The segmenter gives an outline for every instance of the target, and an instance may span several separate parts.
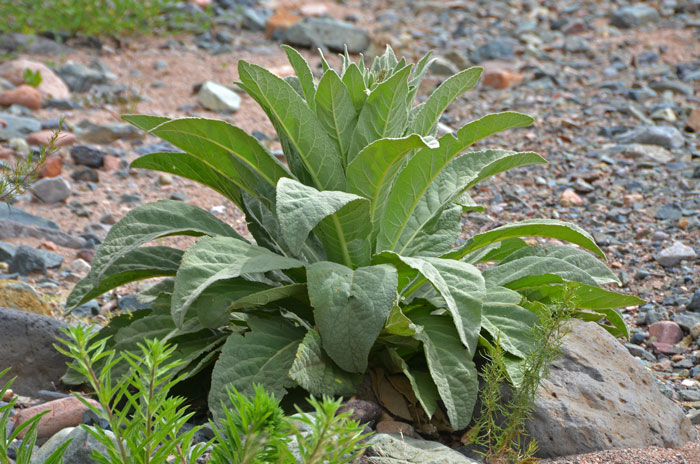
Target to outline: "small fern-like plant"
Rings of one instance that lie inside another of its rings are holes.
[[[197,181],[224,196],[244,212],[252,239],[241,236],[230,226],[200,208],[178,201],[163,201],[136,207],[112,228],[95,255],[89,275],[75,286],[66,306],[71,309],[118,286],[141,279],[163,278],[139,297],[154,304],[151,308],[115,318],[104,331],[116,351],[128,350],[145,338],[158,337],[178,344],[183,373],[192,377],[214,362],[208,405],[218,419],[227,400],[225,385],[231,384],[243,394],[254,395],[252,384],[259,383],[279,398],[298,386],[315,395],[352,395],[366,373],[398,375],[408,384],[425,417],[445,416],[454,430],[469,426],[478,392],[478,375],[473,359],[486,343],[498,343],[506,353],[502,360],[510,381],[519,385],[519,366],[533,349],[532,328],[538,319],[538,305],[557,300],[564,292],[571,293],[576,316],[595,320],[620,337],[628,332],[616,308],[638,304],[641,300],[603,288],[620,280],[603,264],[604,255],[589,234],[573,224],[539,218],[504,225],[461,241],[463,217],[481,209],[467,192],[481,181],[512,168],[546,162],[538,153],[493,149],[469,151],[469,147],[492,134],[529,125],[534,119],[512,111],[487,115],[437,138],[437,122],[449,104],[477,84],[482,68],[469,68],[445,80],[422,104],[413,105],[418,89],[431,61],[428,54],[414,66],[396,57],[390,48],[369,67],[343,54],[341,70],[334,70],[322,59],[323,73],[317,81],[305,59],[292,48],[284,48],[297,75],[283,80],[259,66],[239,61],[239,86],[263,108],[276,130],[287,162],[282,164],[256,138],[221,120],[128,115],[123,119],[175,145],[181,152],[148,154],[132,162],[132,167],[164,171]],[[149,244],[158,238],[175,235],[195,236],[199,239],[187,251]],[[530,246],[522,237],[552,238],[578,246]]]
[[[471,441],[482,449],[486,464],[522,464],[535,461],[534,456],[537,450],[537,442],[526,435],[526,424],[534,407],[536,395],[542,379],[547,376],[549,364],[558,356],[564,337],[568,332],[566,322],[573,316],[573,312],[565,302],[539,306],[539,321],[533,328],[533,338],[534,346],[520,365],[518,386],[514,388],[508,385],[509,373],[505,367],[507,354],[498,343],[486,343],[484,353],[487,362],[481,372],[483,386],[480,395],[481,407],[480,414],[469,434]]]
[[[169,395],[171,389],[180,379],[175,376],[182,361],[170,361],[176,348],[157,340],[148,340],[138,344],[138,352],[125,351],[118,354],[113,350],[106,349],[107,339],[96,340],[96,334],[88,327],[80,326],[63,330],[68,339],[61,340],[65,347],[56,346],[57,350],[74,360],[71,368],[77,370],[88,382],[92,388],[99,406],[80,395],[75,395],[86,407],[109,424],[110,430],[88,426],[83,427],[107,450],[104,455],[94,450],[93,458],[104,464],[125,464],[135,462],[146,464],[161,464],[172,463],[187,464],[194,463],[205,451],[207,444],[194,444],[194,435],[200,427],[195,427],[185,432],[180,432],[193,414],[187,412],[184,398]],[[117,380],[111,371],[121,360],[131,366],[128,373]]]
[[[344,464],[357,462],[368,445],[364,440],[363,427],[357,422],[350,419],[349,412],[337,413],[341,405],[340,401],[334,401],[327,397],[320,401],[313,397],[308,400],[313,412],[303,412],[297,408],[298,415],[285,417],[278,401],[261,386],[256,384],[252,400],[231,388],[227,390],[228,402],[233,406],[222,405],[224,416],[219,422],[211,422],[216,435],[209,463],[214,464],[255,464],[260,463],[299,464]]]

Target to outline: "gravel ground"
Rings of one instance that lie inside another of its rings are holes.
[[[611,18],[626,2],[612,0],[450,1],[393,1],[361,2],[350,0],[343,3],[321,2],[335,18],[351,18],[370,31],[373,43],[368,56],[389,45],[413,62],[429,50],[449,59],[456,70],[489,54],[522,78],[517,85],[502,90],[479,86],[453,104],[441,122],[452,129],[491,112],[510,110],[526,112],[536,117],[534,126],[491,137],[474,148],[494,147],[541,152],[548,165],[516,169],[482,184],[474,196],[487,210],[465,218],[465,236],[513,221],[533,217],[555,218],[573,222],[594,234],[623,283],[622,292],[637,295],[648,302],[640,308],[629,308],[622,313],[633,332],[640,332],[639,342],[653,358],[644,361],[655,374],[664,392],[690,412],[700,405],[700,349],[692,339],[673,356],[653,352],[646,339],[648,324],[657,320],[680,320],[700,284],[700,259],[663,267],[655,257],[677,241],[700,251],[700,141],[689,125],[692,110],[700,111],[700,7],[693,11],[692,1],[650,1],[645,3],[661,14],[657,21],[625,30],[610,26]],[[242,94],[241,110],[228,115],[215,114],[197,106],[194,86],[210,79],[228,85],[237,79],[236,64],[241,58],[269,68],[282,75],[290,73],[283,51],[263,32],[233,29],[228,53],[214,55],[211,48],[197,46],[196,36],[144,37],[106,43],[101,49],[78,47],[68,54],[27,56],[59,66],[69,61],[88,63],[96,58],[115,76],[114,83],[131,87],[144,97],[143,102],[120,104],[85,104],[81,109],[66,111],[43,109],[31,115],[41,120],[64,116],[70,129],[84,119],[100,124],[118,121],[122,112],[222,118],[256,134],[272,149],[280,148],[271,125],[252,99]],[[15,206],[57,222],[65,232],[80,234],[109,213],[117,220],[135,205],[122,202],[124,194],[137,195],[142,204],[176,195],[207,210],[226,205],[220,217],[245,234],[247,229],[239,211],[218,195],[184,179],[162,179],[158,173],[124,169],[108,172],[100,169],[98,183],[71,180],[74,191],[65,204],[46,205],[25,196]],[[545,461],[555,463],[700,463],[698,442],[679,449],[619,450]],[[677,129],[681,142],[667,149],[631,146],[620,141],[621,133],[642,126],[669,126]],[[62,270],[48,272],[57,285],[41,291],[55,306],[57,315],[72,284],[62,272],[77,258],[75,250],[58,246],[55,250],[67,260]],[[124,164],[136,158],[138,145],[156,143],[156,139],[146,138],[134,143],[119,140],[104,148],[118,154]],[[320,2],[266,2],[270,10],[299,10],[301,5]],[[133,285],[109,294],[101,303],[104,311],[113,307],[117,296],[133,292]],[[420,92],[425,96],[444,76],[429,74]],[[65,148],[63,176],[67,180],[76,168]],[[35,246],[52,246],[38,239],[18,238],[7,241]],[[318,55],[303,50],[313,69],[321,67]],[[168,240],[185,247],[189,240]]]

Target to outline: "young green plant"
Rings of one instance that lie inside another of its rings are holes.
[[[195,375],[213,364],[209,405],[215,417],[221,417],[227,384],[250,396],[257,382],[279,398],[297,386],[314,395],[352,395],[367,372],[381,372],[403,377],[427,417],[445,414],[453,430],[469,426],[478,392],[478,374],[474,362],[481,339],[497,344],[508,354],[505,363],[510,382],[519,385],[517,366],[535,347],[531,331],[538,318],[531,305],[556,301],[564,292],[572,294],[576,316],[598,321],[617,336],[627,336],[626,326],[615,308],[639,304],[640,300],[605,288],[620,281],[603,263],[604,255],[591,236],[576,225],[548,219],[531,219],[504,225],[460,241],[463,218],[481,209],[468,192],[481,181],[513,168],[546,162],[537,153],[495,149],[469,150],[472,145],[499,131],[527,127],[534,119],[515,112],[489,114],[442,136],[437,135],[438,120],[449,104],[477,84],[482,68],[469,68],[445,80],[422,104],[413,105],[421,82],[431,62],[429,53],[414,66],[396,57],[390,47],[368,67],[342,54],[342,67],[335,71],[322,56],[323,73],[316,79],[305,59],[293,48],[284,47],[296,75],[282,79],[263,68],[240,60],[238,85],[262,107],[277,132],[287,163],[282,163],[253,136],[222,120],[126,115],[124,119],[177,147],[179,151],[149,154],[134,161],[131,167],[164,171],[199,182],[227,198],[244,213],[252,238],[247,238],[208,212],[183,202],[165,200],[135,208],[113,227],[96,253],[89,275],[73,289],[66,306],[71,309],[123,284],[148,278],[163,278],[140,296],[153,307],[114,319],[104,334],[115,334],[109,345],[119,351],[132,349],[136,341],[155,336],[179,344],[184,375]],[[171,235],[195,236],[197,241],[185,251],[149,243]],[[522,237],[551,238],[577,246],[529,245]]]

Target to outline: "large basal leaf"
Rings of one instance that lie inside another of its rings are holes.
[[[424,138],[414,133],[406,137],[393,139],[389,138],[384,138],[373,142],[361,150],[355,159],[348,165],[347,172],[348,191],[362,196],[370,200],[370,217],[373,223],[382,216],[385,207],[388,194],[399,170],[408,155],[416,149],[423,148],[437,148],[438,144],[434,138]]]
[[[369,221],[369,201],[356,195],[337,191],[319,191],[312,187],[306,186],[292,179],[283,178],[278,184],[276,205],[277,215],[285,242],[293,253],[298,255],[312,230],[317,228],[317,235],[323,244],[329,259],[344,263],[350,267],[369,263],[371,250],[369,239],[371,228]]]
[[[477,372],[470,353],[463,346],[452,322],[448,317],[431,315],[411,317],[414,323],[423,328],[414,337],[423,343],[424,351],[430,373],[446,409],[453,430],[461,430],[469,425],[477,398],[479,385]]]
[[[539,285],[564,281],[578,282],[592,286],[598,285],[594,278],[578,267],[560,259],[547,257],[528,256],[482,271],[487,287],[504,286],[513,289],[524,288]]]
[[[312,329],[307,332],[298,348],[294,361],[289,371],[289,376],[303,388],[314,395],[350,395],[354,394],[362,379],[361,375],[346,372],[339,368],[322,349],[320,336],[318,332]]]
[[[225,176],[232,182],[253,195],[273,201],[274,195],[274,188],[281,177],[291,177],[289,171],[272,155],[262,146],[258,140],[241,129],[221,120],[197,118],[181,118],[164,123],[151,130],[151,133],[194,155]]]
[[[547,285],[523,289],[519,292],[532,301],[540,301],[546,304],[555,303],[561,301],[565,295],[574,308],[595,310],[602,309],[612,309],[636,306],[646,303],[645,301],[635,296],[622,294],[597,287],[582,284],[575,282],[567,282],[560,285]]]
[[[163,200],[157,202],[139,206],[128,212],[123,219],[113,226],[96,252],[92,264],[92,269],[89,276],[95,285],[99,285],[107,270],[116,260],[142,245],[156,239],[174,235],[204,236],[203,235],[232,237],[242,239],[232,228],[209,213],[197,207],[183,202],[170,200]]]
[[[415,203],[410,205],[410,216],[406,217],[399,228],[403,231],[394,245],[394,250],[401,254],[409,254],[405,251],[412,246],[413,240],[423,232],[427,225],[449,205],[460,197],[464,191],[484,179],[490,176],[518,166],[545,162],[541,156],[535,153],[529,152],[522,153],[502,150],[487,150],[478,152],[467,153],[452,160],[435,178],[429,185],[425,185],[425,190]],[[402,172],[397,179],[398,183],[408,181],[404,176],[413,171],[407,169]]]
[[[402,262],[419,272],[423,279],[431,284],[440,295],[444,301],[448,310],[452,317],[454,325],[461,341],[471,356],[475,354],[481,323],[482,302],[479,297],[485,289],[484,280],[479,270],[473,266],[463,262],[427,257],[411,257],[395,256]],[[414,289],[421,288],[414,285]],[[408,296],[405,291],[404,296]]]
[[[483,297],[482,320],[482,326],[494,342],[498,342],[505,351],[524,359],[534,346],[533,329],[538,320],[537,315],[519,305],[523,297],[516,292],[503,287],[488,288]]]
[[[418,206],[424,207],[423,198],[428,190],[441,173],[459,153],[475,142],[502,130],[529,125],[532,121],[531,117],[517,113],[498,113],[489,115],[465,125],[455,135],[447,134],[439,139],[440,146],[436,148],[419,150],[408,162],[398,175],[395,183],[389,194],[381,225],[376,247],[377,251],[389,250],[394,251],[400,248],[399,243],[402,239],[405,246],[408,237],[415,232],[415,223],[412,228],[408,223],[417,220],[412,218]],[[439,214],[439,211],[430,210],[430,215]]]
[[[200,239],[184,253],[181,265],[177,273],[172,305],[172,316],[177,326],[181,325],[189,307],[207,288],[216,282],[231,279],[249,274],[303,267],[304,263],[295,259],[281,256],[268,250],[237,239],[226,237],[205,237]]]
[[[134,249],[122,256],[106,269],[97,285],[89,278],[82,279],[73,289],[66,302],[66,308],[70,310],[113,289],[130,282],[151,278],[165,276],[174,276],[179,266],[183,254],[182,250],[162,246],[146,247]]]
[[[216,420],[223,418],[222,402],[230,408],[226,389],[231,385],[244,395],[251,397],[254,395],[254,385],[259,384],[269,393],[280,399],[285,396],[287,388],[294,387],[294,382],[288,377],[288,372],[292,365],[299,345],[304,335],[304,330],[294,326],[284,319],[278,317],[267,319],[253,317],[247,322],[251,330],[244,335],[232,334],[226,341],[213,371],[208,403]]]
[[[285,137],[296,152],[317,187],[324,190],[345,190],[345,179],[342,158],[335,145],[325,131],[314,113],[288,83],[261,67],[247,63],[241,60],[238,65],[238,69],[243,88],[260,104],[276,125],[281,139]]]
[[[407,102],[408,90],[408,79],[411,69],[409,65],[374,88],[368,97],[359,115],[357,124],[353,134],[351,143],[347,158],[349,164],[363,148],[376,140],[383,138],[394,138],[402,136],[408,116],[409,108]]]
[[[322,78],[319,83],[315,98],[316,108],[316,113],[321,124],[337,146],[344,163],[351,143],[351,138],[357,122],[357,113],[351,96],[347,88],[335,71],[329,70]]]
[[[539,246],[523,248],[513,253],[499,263],[499,266],[514,260],[529,256],[536,256],[560,259],[569,263],[577,267],[585,272],[595,280],[598,285],[602,285],[612,283],[621,284],[618,278],[605,264],[589,253],[583,250],[569,246]]]
[[[480,67],[472,67],[452,76],[446,80],[433,92],[417,114],[411,126],[411,132],[423,135],[429,135],[443,113],[449,104],[462,94],[476,85],[484,69]]]
[[[181,177],[189,179],[211,188],[230,200],[236,205],[241,206],[241,193],[240,188],[227,177],[212,167],[201,160],[197,156],[187,153],[171,153],[164,152],[160,153],[153,153],[142,156],[133,161],[130,166],[132,168],[139,168],[171,173]]]
[[[312,72],[307,62],[299,52],[293,48],[287,45],[282,45],[287,57],[299,80],[300,85],[307,104],[313,111],[314,105],[316,88]]]
[[[574,224],[556,220],[546,219],[530,219],[505,225],[484,233],[475,235],[457,250],[446,255],[445,258],[452,259],[459,259],[474,251],[491,244],[513,238],[528,237],[541,237],[552,238],[573,243],[591,251],[605,260],[605,255],[595,242],[592,236],[582,229]]]
[[[367,368],[369,354],[386,321],[397,295],[397,272],[393,266],[385,265],[362,267],[354,270],[342,265],[331,262],[323,262],[310,265],[307,270],[307,281],[310,302],[314,309],[314,319],[319,330],[324,350],[339,367],[349,372],[364,373]]]

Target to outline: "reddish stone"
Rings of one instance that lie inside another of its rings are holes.
[[[648,329],[649,336],[655,338],[656,342],[673,345],[679,342],[683,337],[683,332],[681,328],[677,323],[670,321],[661,321],[651,324]]]
[[[524,77],[509,66],[510,65],[500,62],[492,61],[482,63],[484,70],[482,77],[482,83],[486,86],[498,89],[506,89],[517,85]]]
[[[201,8],[205,8],[212,4],[212,0],[191,0],[192,2],[193,3]]]
[[[583,199],[572,189],[567,189],[561,194],[560,201],[563,206],[579,205],[583,203]]]
[[[52,251],[56,251],[58,248],[56,244],[53,242],[48,240],[42,242],[41,245],[42,248]]]
[[[50,177],[55,177],[59,176],[62,172],[62,157],[58,155],[50,155],[46,160],[44,165],[38,172],[39,178]]]
[[[40,130],[42,131],[35,132],[29,135],[26,142],[30,145],[48,146],[55,133],[55,130]],[[69,132],[61,132],[55,141],[54,146],[58,147],[69,146],[76,143],[76,136]]]
[[[376,433],[385,433],[406,436],[404,437],[418,438],[414,428],[410,424],[398,421],[390,421],[382,421],[377,423],[375,429]]]
[[[105,155],[103,158],[103,169],[108,172],[118,170],[121,162],[120,158],[112,155]]]
[[[266,27],[266,32],[268,36],[272,36],[276,31],[280,30],[284,30],[290,27],[294,24],[300,20],[300,17],[286,10],[281,9],[274,12],[272,16],[267,20]]]
[[[656,354],[661,354],[670,355],[675,354],[682,353],[686,352],[686,349],[672,345],[667,343],[657,342],[652,342],[652,348]]]
[[[24,72],[27,68],[34,72],[39,72],[43,80],[37,88],[43,98],[47,98],[66,99],[70,97],[70,90],[64,81],[52,70],[42,63],[20,58],[20,59],[9,61],[0,65],[0,76],[6,79],[15,85],[20,85],[24,83]]]
[[[94,256],[95,250],[91,249],[80,249],[76,255],[76,257],[82,259],[87,262],[90,263],[92,260]]]
[[[25,409],[18,412],[13,420],[16,427],[42,412],[49,411],[48,413],[41,417],[38,424],[37,433],[38,438],[46,438],[50,437],[60,430],[69,427],[74,427],[81,424],[85,412],[88,408],[77,398],[72,396],[52,401]],[[23,438],[26,430],[19,434],[19,438]],[[96,406],[100,405],[91,400],[88,400]]]
[[[38,110],[41,106],[41,95],[37,89],[27,85],[20,85],[19,87],[5,91],[0,96],[0,105],[5,106],[10,106],[14,104],[22,105],[33,110]]]
[[[692,130],[698,133],[700,133],[700,107],[698,107],[693,110],[690,115],[687,124]]]

